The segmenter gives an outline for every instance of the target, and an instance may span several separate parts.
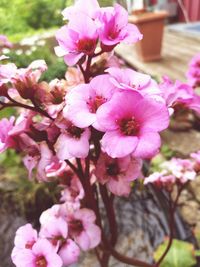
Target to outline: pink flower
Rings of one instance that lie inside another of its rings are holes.
[[[65,242],[68,236],[68,226],[66,220],[65,220],[61,217],[52,217],[51,220],[49,220],[43,225],[42,226],[39,233],[40,237],[48,239],[55,247],[60,246]]]
[[[105,70],[112,76],[111,80],[114,85],[120,89],[127,89],[139,91],[142,95],[146,95],[154,97],[154,99],[157,94],[157,98],[161,93],[161,91],[158,85],[155,80],[152,79],[149,75],[137,72],[131,69],[126,68],[122,69],[116,67],[112,67]]]
[[[50,164],[45,167],[46,176],[49,177],[55,177],[61,175],[65,170],[67,166],[67,165],[65,161],[58,160],[55,156],[54,159]]]
[[[142,34],[141,34],[136,26],[132,24],[128,23],[128,15],[126,10],[121,6],[117,4],[116,3],[114,7],[103,8],[98,15],[99,27],[98,33],[99,31],[99,37],[102,44],[102,48],[111,47],[111,48],[121,42],[124,42],[130,44],[134,43],[142,39]]]
[[[38,238],[37,235],[37,231],[34,229],[33,228],[31,224],[27,224],[23,226],[22,226],[17,230],[14,242],[16,248],[17,247],[19,249],[31,249],[33,245],[34,245]]]
[[[58,253],[61,258],[63,262],[63,264],[67,266],[77,262],[80,255],[80,249],[76,243],[72,240],[71,239],[67,239],[67,241],[63,244]]]
[[[161,168],[165,170],[169,173],[175,176],[177,180],[179,180],[181,183],[185,183],[190,180],[194,180],[196,177],[196,173],[194,170],[194,165],[192,161],[187,159],[173,158],[169,161],[165,161],[167,162],[162,163]]]
[[[192,87],[196,88],[194,87],[199,87],[200,85],[200,53],[196,55],[192,58],[192,59],[189,64],[189,68],[186,74],[187,80],[188,78],[188,82]]]
[[[112,158],[120,157],[124,157],[131,154],[135,157],[148,158],[153,156],[158,150],[160,146],[160,137],[158,133],[166,128],[169,123],[169,117],[167,109],[164,104],[157,102],[150,98],[145,98],[136,91],[125,91],[115,93],[112,99],[107,103],[101,106],[97,112],[97,120],[100,126],[102,126],[103,131],[106,131],[101,141],[103,150]]]
[[[62,12],[63,17],[68,20],[72,18],[74,17],[72,16],[78,15],[82,13],[88,16],[93,19],[95,19],[95,16],[97,12],[100,8],[100,7],[97,0],[87,0],[87,6],[83,0],[79,0],[77,1],[76,1],[74,6],[69,7],[65,8]]]
[[[149,184],[147,183],[152,183],[158,186],[170,188],[174,185],[176,181],[176,177],[173,175],[167,175],[167,172],[165,171],[161,171],[163,172],[155,172],[149,176],[144,179],[144,185]]]
[[[66,179],[68,184],[64,186],[66,187],[61,191],[61,199],[59,199],[63,202],[67,202],[67,203],[71,202],[74,208],[75,209],[80,208],[80,200],[84,198],[85,194],[81,183],[79,179],[74,175],[68,171],[64,174],[69,177],[66,177]]]
[[[140,173],[141,173],[142,161],[138,159],[131,158],[130,156],[127,156],[123,158],[114,159],[109,157],[109,156],[104,153],[102,153],[97,163],[97,165],[94,173],[98,179],[100,183],[104,184],[106,183],[108,188],[112,193],[117,195],[120,196],[128,196],[131,190],[131,181],[132,181],[139,177]]]
[[[93,211],[85,208],[73,212],[75,213],[68,218],[69,234],[81,248],[81,249],[85,251],[91,249],[95,247],[100,243],[101,237],[101,233],[100,229],[95,223],[96,217]]]
[[[194,153],[190,153],[192,154],[190,155],[192,159],[194,159],[199,165],[200,163],[200,151],[198,151]]]
[[[12,48],[13,46],[13,44],[8,40],[7,36],[3,35],[0,35],[0,48],[6,47],[7,48]]]
[[[196,94],[191,86],[187,84],[181,83],[180,81],[176,81],[174,84],[166,75],[164,78],[163,76],[163,81],[160,85],[161,93],[162,91],[162,97],[166,100],[166,104],[169,108],[170,113],[173,113],[173,109],[177,106],[179,107],[180,105],[184,108],[186,108],[194,110],[199,113],[200,113],[200,97]]]
[[[55,145],[55,149],[57,157],[61,160],[70,159],[75,157],[78,158],[86,158],[89,152],[89,144],[90,132],[89,128],[82,129],[78,127],[77,127],[70,121],[65,120],[61,130],[61,134],[59,136]]]
[[[78,14],[71,19],[68,24],[59,29],[56,34],[56,38],[59,44],[59,46],[55,48],[55,51],[58,56],[64,56],[65,63],[70,66],[74,65],[85,55],[91,55],[94,53],[96,46],[98,37],[97,30],[95,23],[92,19],[87,16],[83,14]]]
[[[62,267],[63,264],[61,259],[56,252],[54,248],[51,244],[50,242],[45,239],[38,239],[36,243],[33,245],[32,249],[25,249],[19,250],[17,255],[13,258],[12,259],[14,264],[18,267]]]
[[[40,78],[43,72],[47,70],[47,66],[44,60],[35,60],[26,68],[22,68],[15,71],[17,72],[13,76],[11,80],[12,83],[14,88],[16,88],[20,96],[25,99],[32,99],[34,95],[37,88],[36,85]]]
[[[96,116],[96,113],[100,106],[110,100],[115,90],[115,86],[111,83],[109,79],[109,75],[105,74],[107,75],[102,75],[98,76],[91,80],[90,84],[85,84],[77,86],[78,87],[73,88],[67,97],[67,105],[63,112],[64,117],[68,118],[78,127],[83,128],[87,127],[91,125],[98,130],[99,127]]]
[[[0,119],[0,152],[2,152],[9,148],[15,147],[15,143],[14,139],[10,136],[9,135],[14,126],[15,117],[11,117],[10,120],[9,120],[5,118],[4,117],[1,121]]]

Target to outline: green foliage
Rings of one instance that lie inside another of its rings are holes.
[[[58,0],[54,1],[50,0],[8,0],[10,1],[4,0],[0,0],[0,29],[1,34],[5,34],[9,36],[16,33],[25,33],[31,30],[31,29],[48,28],[62,25],[63,24],[61,12],[65,7],[72,4],[72,0]]]
[[[104,7],[105,6],[112,6],[113,4],[113,0],[100,0],[98,1],[100,5],[100,6]]]
[[[26,67],[33,61],[39,59],[43,59],[46,61],[47,65],[50,65],[54,63],[55,59],[55,55],[52,54],[52,53],[47,46],[43,46],[45,47],[36,47],[38,48],[34,51],[31,51],[31,47],[30,50],[22,51],[21,52],[23,53],[21,54],[16,53],[21,50],[19,49],[18,51],[11,51],[8,55],[11,62],[15,63],[17,67],[21,68]]]
[[[64,61],[59,61],[59,60],[53,64],[47,68],[49,69],[44,73],[43,74],[41,78],[41,80],[43,80],[49,82],[54,79],[56,78],[61,79],[65,77],[65,75],[67,68],[66,63],[65,65]]]
[[[168,253],[161,264],[160,267],[193,267],[197,262],[195,256],[194,246],[190,243],[174,239],[171,247]],[[154,258],[157,262],[165,250],[168,243],[168,240],[164,240],[166,241],[158,247],[154,254]]]

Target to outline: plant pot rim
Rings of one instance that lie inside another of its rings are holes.
[[[141,23],[151,21],[159,20],[167,18],[169,14],[167,13],[169,12],[167,12],[163,10],[163,11],[147,12],[141,13],[137,15],[130,15],[129,18],[129,22],[132,23]]]

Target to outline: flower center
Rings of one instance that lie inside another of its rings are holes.
[[[96,44],[96,40],[88,39],[82,39],[78,41],[77,48],[78,46],[78,51],[82,52],[88,55],[92,54],[94,51]]]
[[[35,261],[36,267],[47,267],[47,262],[44,256],[40,256],[36,258],[36,263]]]
[[[117,163],[118,162],[113,162],[111,163],[106,165],[106,173],[110,176],[115,176],[119,174],[120,170],[119,171],[119,167]]]
[[[97,96],[99,95],[95,96],[95,98],[91,99],[89,99],[88,103],[86,104],[88,104],[90,108],[90,112],[92,113],[96,113],[97,110],[100,106],[106,102],[106,99],[102,96]]]
[[[119,125],[121,133],[122,133],[127,136],[133,136],[138,134],[139,129],[139,125],[137,121],[136,121],[134,117],[130,118],[127,119],[127,118],[122,119],[119,123]]]
[[[69,227],[72,232],[77,235],[78,235],[84,230],[82,222],[79,220],[73,220],[69,223]]]
[[[67,132],[73,137],[79,139],[80,139],[81,136],[84,131],[84,130],[80,128],[73,125],[72,125],[67,128]]]
[[[32,248],[35,243],[35,241],[30,242],[26,243],[25,248],[28,249],[32,249]]]

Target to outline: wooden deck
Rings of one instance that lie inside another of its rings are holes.
[[[123,45],[119,45],[115,50],[116,54],[123,59],[132,67],[137,70],[151,75],[161,80],[162,75],[168,75],[171,79],[175,80],[177,79],[182,81],[186,81],[185,75],[188,65],[189,60],[196,54],[200,52],[200,36],[196,37],[183,35],[183,34],[170,30],[166,28],[164,34],[163,46],[162,51],[162,59],[158,61],[145,63],[138,59],[135,51],[133,46]]]

